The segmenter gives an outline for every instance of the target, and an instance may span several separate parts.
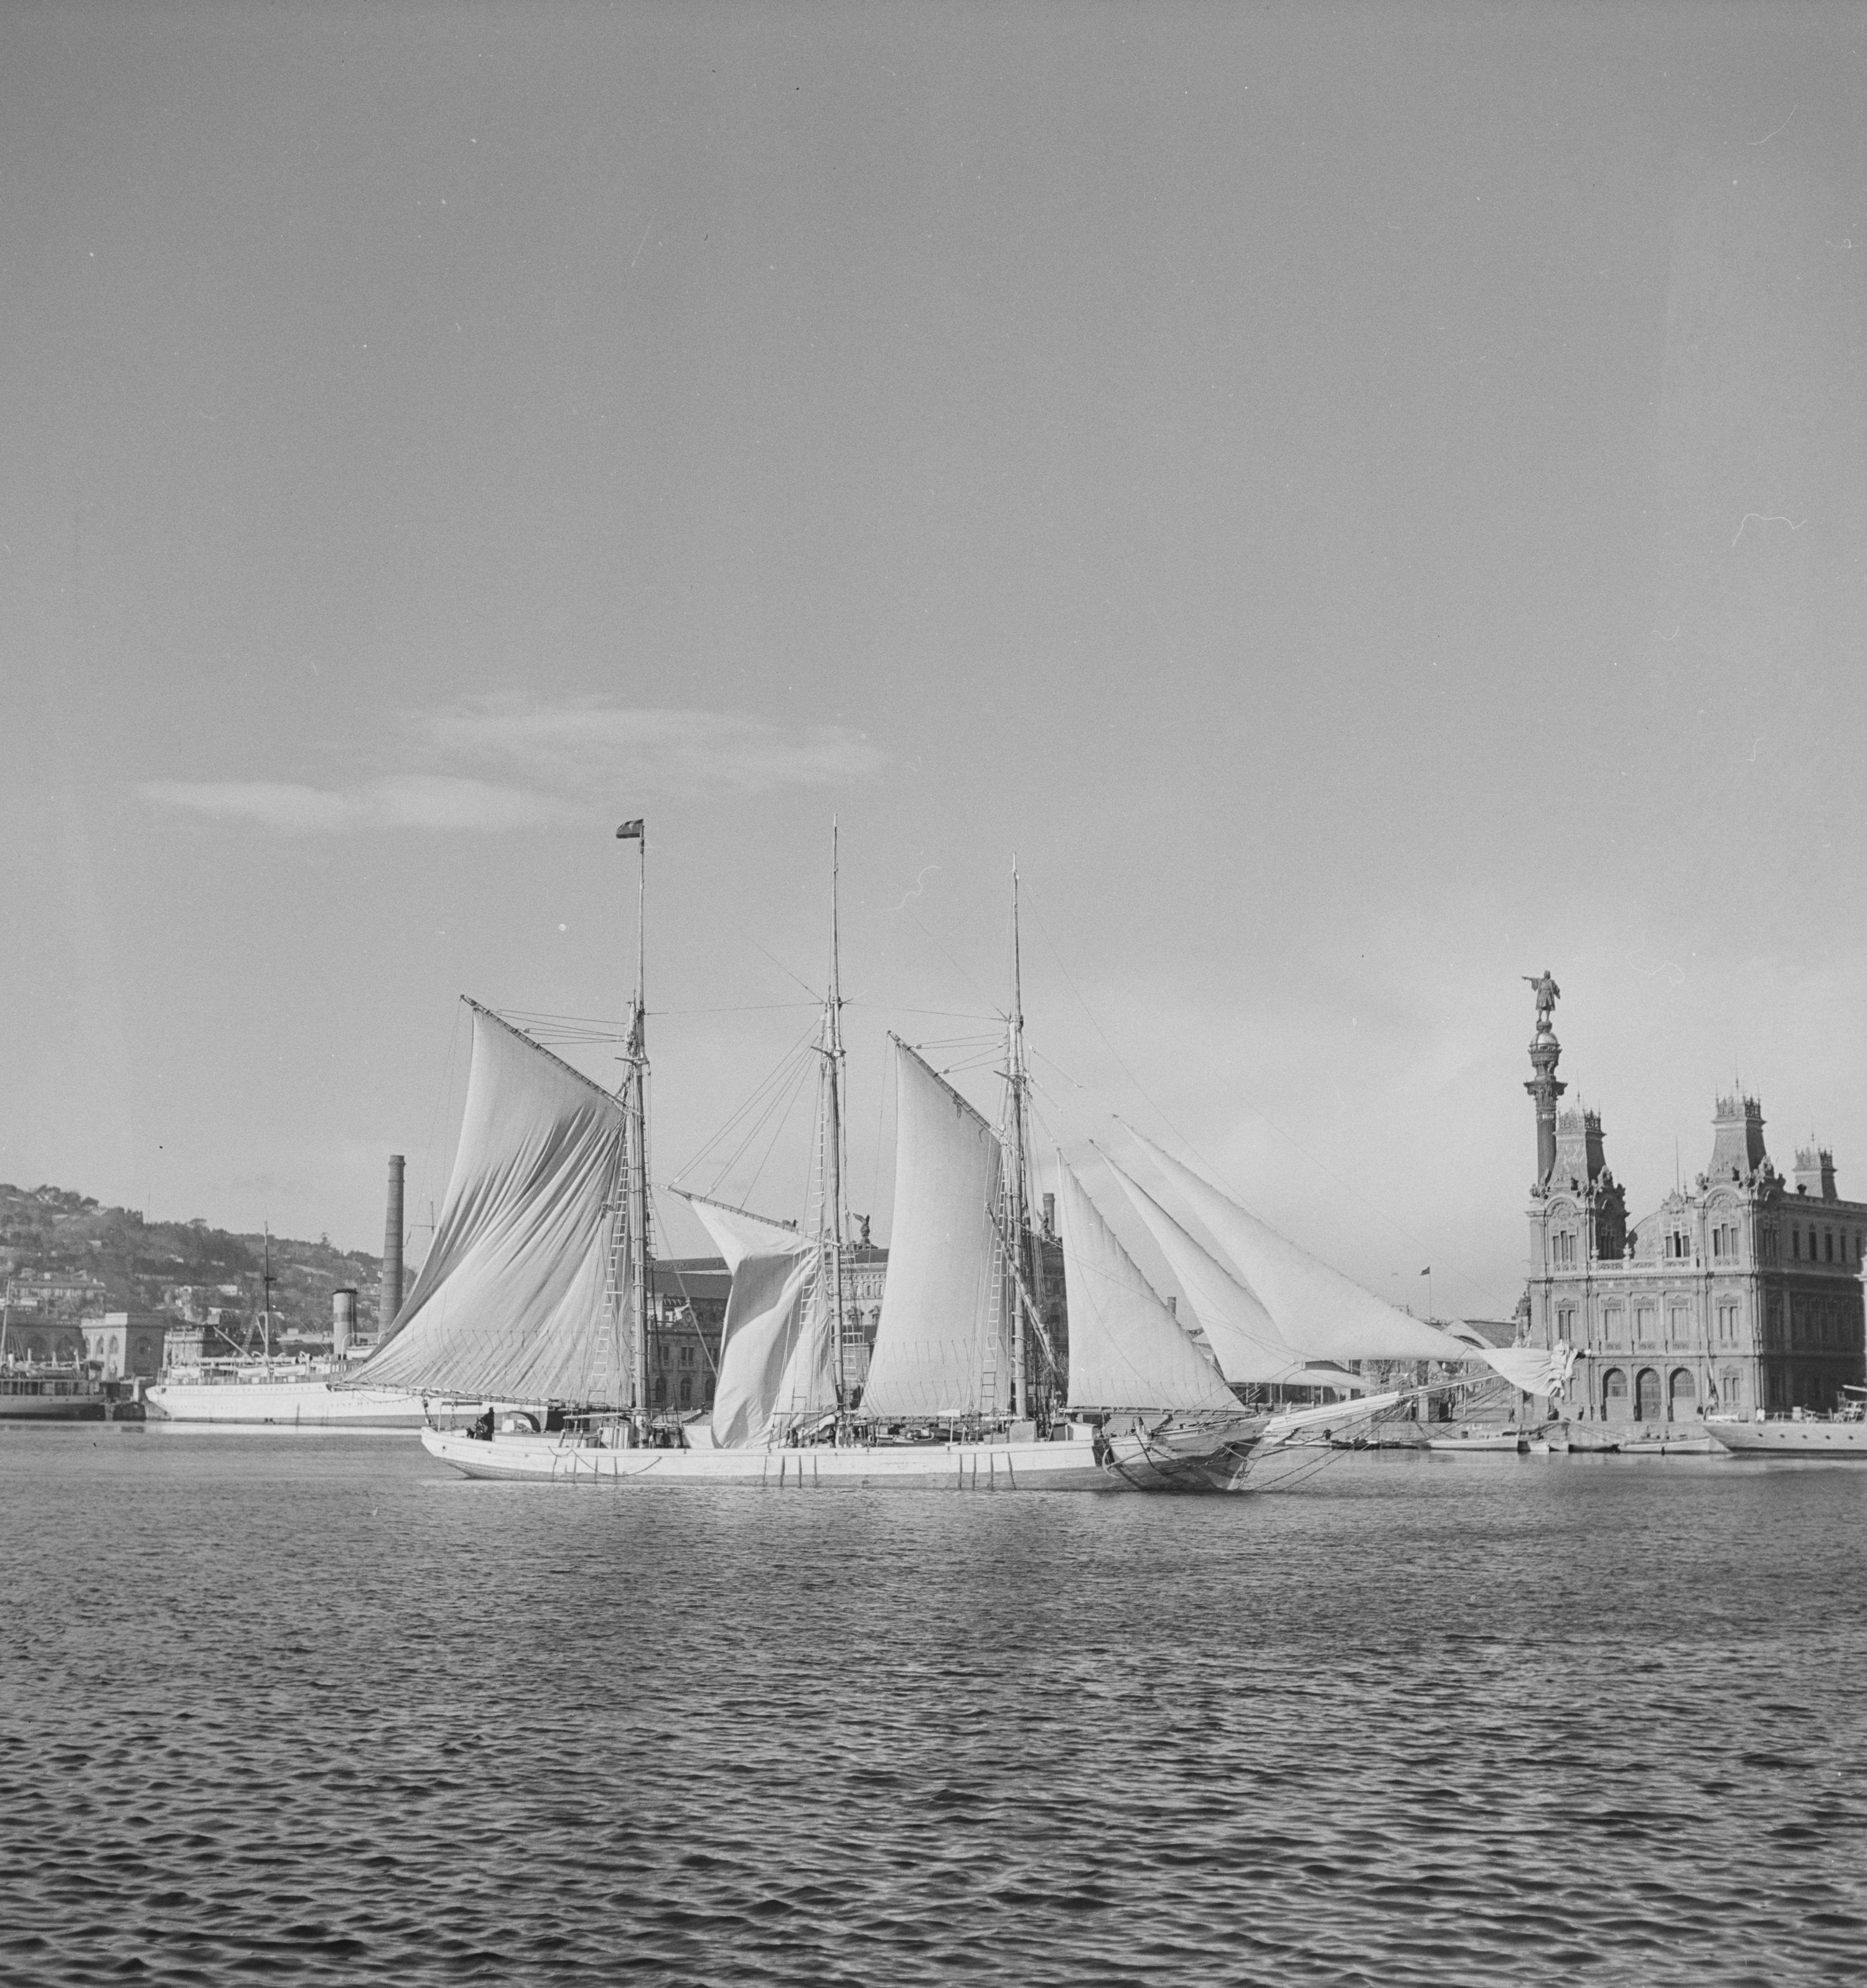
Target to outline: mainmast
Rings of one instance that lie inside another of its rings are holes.
[[[269,1221],[262,1225],[264,1235],[264,1266],[262,1275],[262,1341],[266,1371],[269,1375],[272,1365],[272,1289],[276,1280],[271,1271],[269,1225]]]
[[[624,1097],[626,1188],[624,1219],[626,1237],[630,1339],[630,1408],[639,1432],[645,1428],[650,1405],[648,1368],[649,1202],[646,1085],[648,1067],[645,1038],[645,829],[640,817],[618,827],[617,838],[636,842],[638,857],[637,969],[626,1050]]]
[[[846,1060],[840,1027],[840,937],[838,898],[840,852],[838,824],[833,816],[830,931],[830,972],[820,1044],[822,1109],[820,1120],[823,1145],[820,1157],[822,1199],[819,1221],[820,1273],[832,1310],[832,1368],[838,1408],[846,1407],[844,1202],[844,1131],[840,1107]]]
[[[1024,1060],[1019,919],[1019,881],[1015,854],[1012,872],[1011,1006],[1008,1019],[1005,1190],[1005,1226],[1008,1256],[1006,1297],[1013,1321],[1012,1385],[1011,1412],[1014,1418],[1023,1418],[1029,1412],[1029,1395],[1024,1293],[1028,1287],[1024,1259],[1029,1231],[1027,1155],[1028,1077]]]

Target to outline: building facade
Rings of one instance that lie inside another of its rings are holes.
[[[1558,1111],[1558,1043],[1541,1013],[1530,1090],[1538,1106],[1538,1171],[1528,1210],[1530,1259],[1526,1303],[1530,1343],[1571,1344],[1580,1355],[1564,1408],[1574,1420],[1622,1424],[1675,1422],[1716,1413],[1749,1415],[1837,1406],[1844,1386],[1867,1378],[1862,1274],[1867,1246],[1867,1204],[1839,1197],[1831,1152],[1816,1145],[1797,1152],[1793,1176],[1785,1178],[1767,1156],[1760,1100],[1738,1092],[1716,1100],[1710,1161],[1690,1186],[1676,1188],[1649,1215],[1630,1223],[1624,1192],[1605,1163],[1601,1119],[1591,1111]]]
[[[167,1319],[152,1312],[127,1310],[86,1317],[82,1322],[86,1361],[105,1379],[136,1378],[154,1380],[162,1369]]]

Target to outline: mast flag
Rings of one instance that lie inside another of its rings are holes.
[[[616,833],[616,839],[644,840],[644,825],[643,818],[637,818],[619,825]]]

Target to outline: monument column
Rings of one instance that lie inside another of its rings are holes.
[[[1537,1189],[1541,1192],[1548,1183],[1555,1164],[1557,1101],[1567,1087],[1554,1075],[1561,1051],[1553,1031],[1553,1008],[1561,991],[1547,969],[1541,977],[1524,976],[1537,995],[1537,1026],[1529,1051],[1534,1075],[1524,1086],[1535,1104],[1537,1140]]]

